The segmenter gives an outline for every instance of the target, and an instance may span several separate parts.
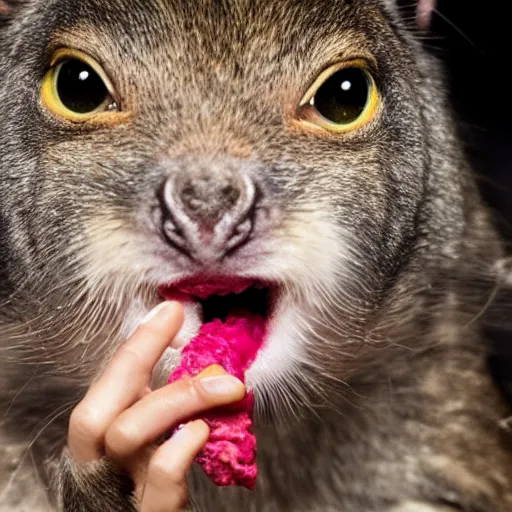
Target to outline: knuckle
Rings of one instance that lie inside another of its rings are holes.
[[[118,347],[113,359],[117,361],[121,361],[130,363],[131,362],[137,362],[140,358],[140,354],[135,347],[128,343],[125,343]]]
[[[168,391],[171,395],[176,397],[178,402],[184,404],[191,405],[205,402],[208,397],[203,391],[198,383],[198,381],[188,375],[184,375],[181,379],[172,384],[168,387]]]
[[[113,360],[116,364],[131,368],[134,367],[138,368],[138,373],[134,375],[134,378],[138,380],[138,376],[142,375],[144,376],[153,370],[152,365],[147,362],[143,352],[141,352],[142,349],[138,346],[136,346],[132,343],[125,343],[118,348]],[[147,334],[143,335],[147,337]]]
[[[121,459],[126,457],[135,452],[138,445],[136,432],[126,424],[114,424],[108,430],[105,437],[105,450],[113,459]]]
[[[207,406],[212,402],[212,398],[203,388],[200,383],[200,381],[194,378],[188,378],[188,382],[185,382],[186,391],[189,395],[191,399],[200,404]]]
[[[79,405],[72,411],[69,422],[69,431],[71,435],[88,440],[97,440],[102,437],[104,430],[104,424],[97,412],[83,405]]]

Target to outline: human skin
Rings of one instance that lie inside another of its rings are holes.
[[[154,392],[149,386],[153,368],[180,328],[183,320],[182,307],[177,303],[165,302],[152,311],[135,332],[116,353],[101,375],[72,413],[68,438],[69,451],[77,462],[86,465],[106,457],[129,473],[134,482],[141,512],[172,512],[182,510],[188,501],[187,476],[194,459],[209,437],[209,428],[203,420],[188,422],[155,450],[154,443],[165,433],[189,418],[207,410],[239,401],[246,395],[244,385],[237,379],[218,369],[214,376],[210,370],[204,378],[200,374],[193,378],[186,376]]]

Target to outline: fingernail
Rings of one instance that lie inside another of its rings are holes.
[[[175,430],[172,436],[173,439],[185,443],[190,440],[197,435],[197,429],[203,427],[204,422],[201,420],[195,420],[184,424],[180,424]]]
[[[140,325],[146,324],[148,323],[161,314],[165,311],[166,316],[176,305],[176,303],[172,301],[166,301],[161,303],[155,307],[144,317],[140,323]]]
[[[187,440],[191,438],[193,434],[193,428],[191,428],[191,423],[186,423],[188,424],[182,424],[176,429],[171,437],[171,439],[176,440],[185,444],[186,444]]]
[[[202,379],[208,377],[220,376],[227,375],[227,373],[222,366],[217,364],[214,364],[209,366],[196,375],[195,379]]]
[[[205,392],[211,395],[218,395],[222,396],[231,395],[240,395],[241,399],[245,394],[245,388],[242,382],[236,378],[230,375],[225,375],[223,376],[214,376],[200,379],[198,384],[202,387]]]

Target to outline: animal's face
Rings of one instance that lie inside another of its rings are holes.
[[[190,282],[213,285],[208,295],[233,291],[239,277],[268,290],[268,294],[248,289],[236,300],[262,309],[268,317],[266,346],[249,373],[249,385],[266,387],[306,366],[321,373],[321,361],[332,356],[340,367],[354,342],[364,339],[366,321],[379,305],[389,285],[406,260],[411,241],[416,235],[416,216],[425,193],[428,155],[425,139],[428,131],[422,108],[427,89],[418,72],[417,50],[381,2],[374,0],[271,0],[267,1],[101,0],[33,1],[12,11],[12,24],[3,28],[0,58],[1,179],[3,191],[1,218],[6,228],[10,279],[24,284],[41,304],[63,303],[67,321],[101,323],[107,313],[120,318],[129,332],[166,285],[168,293],[191,291]],[[187,338],[199,321],[197,300],[187,310]]]

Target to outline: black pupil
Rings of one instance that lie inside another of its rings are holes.
[[[370,82],[365,71],[357,68],[347,68],[334,73],[318,90],[314,98],[314,105],[317,111],[324,117],[331,122],[339,124],[347,124],[356,121],[364,111],[368,101],[370,92]]]
[[[90,113],[96,110],[107,98],[109,94],[107,89],[103,81],[98,75],[88,64],[76,59],[64,61],[60,67],[58,73],[56,86],[59,97],[64,106],[75,113],[84,114]]]

